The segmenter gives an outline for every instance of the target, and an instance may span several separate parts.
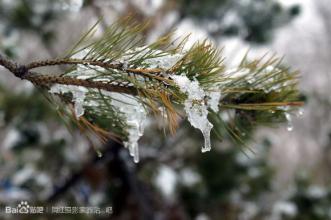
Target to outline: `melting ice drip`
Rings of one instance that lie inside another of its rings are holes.
[[[124,142],[124,146],[128,148],[131,156],[133,156],[135,163],[139,162],[139,158],[138,141],[143,134],[144,130],[144,125],[147,118],[147,113],[143,106],[135,97],[112,92],[102,91],[103,95],[108,96],[112,99],[111,104],[119,110],[125,116],[126,120],[128,137],[128,141]],[[71,98],[74,103],[74,109],[76,117],[78,118],[84,115],[84,106],[98,106],[98,104],[89,102],[85,100],[88,90],[84,87],[80,86],[64,85],[55,84],[50,88],[50,93],[57,94],[62,94],[71,93],[73,97]]]
[[[142,104],[134,97],[129,95],[125,95],[117,93],[110,93],[113,99],[111,104],[115,106],[125,115],[126,119],[128,137],[128,141],[124,142],[124,146],[128,148],[131,156],[133,156],[135,163],[139,162],[139,158],[138,141],[143,134],[144,130],[145,122],[147,118],[147,114],[146,110]],[[156,56],[156,57],[144,60],[144,64],[151,68],[161,68],[167,70],[174,66],[183,56],[182,54],[168,54],[163,52],[159,50],[152,50],[147,47],[140,47],[128,52],[128,54],[135,52],[139,52],[135,56],[129,55],[125,55],[119,59],[119,62],[124,64],[123,69],[128,68],[133,59],[140,59],[146,56],[146,54],[152,54]],[[157,54],[162,54],[161,56],[157,57]],[[118,100],[124,100],[122,101],[116,101]]]
[[[56,84],[52,86],[50,90],[50,93],[56,94],[60,94],[71,93],[73,97],[72,100],[74,103],[74,109],[76,117],[78,118],[84,115],[84,106],[83,108],[84,101],[86,97],[86,93],[89,90],[84,87],[80,86],[66,85],[62,85]]]
[[[123,114],[125,118],[127,127],[126,131],[128,135],[127,140],[123,145],[128,148],[131,156],[134,158],[134,162],[139,162],[139,158],[138,141],[143,134],[145,122],[147,118],[147,112],[143,106],[135,97],[112,92],[105,91],[101,90],[102,94],[111,98],[111,104]],[[182,54],[170,54],[157,50],[152,50],[146,47],[135,48],[134,52],[138,52],[139,54],[134,56],[130,55],[125,55],[117,61],[113,61],[116,63],[118,62],[124,64],[124,69],[128,68],[129,64],[133,59],[137,59],[151,53],[157,57],[144,60],[144,64],[152,68],[161,68],[166,70],[174,66],[183,56]],[[84,106],[98,106],[98,103],[92,100],[85,100],[88,90],[82,86],[62,85],[56,84],[51,87],[50,93],[59,94],[71,93],[73,97],[74,106],[76,117],[78,118],[84,115]],[[101,81],[107,83],[111,80],[111,77],[98,77],[98,71],[102,72],[104,69],[100,67],[89,68],[87,64],[83,65],[77,65],[77,69],[69,73],[71,77],[75,77],[79,79],[89,79],[93,78],[94,81]],[[74,56],[74,58],[83,59],[89,51],[87,50],[83,50]],[[162,54],[162,56],[157,56],[158,54]],[[129,52],[129,54],[133,51]]]
[[[146,110],[142,104],[134,97],[130,95],[126,95],[118,93],[108,92],[103,92],[107,95],[110,95],[112,99],[111,104],[116,107],[119,111],[123,113],[126,119],[128,137],[128,141],[124,142],[124,146],[129,149],[130,154],[133,158],[135,163],[139,163],[139,156],[138,141],[143,134],[145,126],[145,122],[147,118],[147,114]]]
[[[184,105],[188,120],[192,126],[200,130],[204,137],[204,145],[201,152],[211,151],[210,133],[213,126],[207,119],[209,106],[216,113],[219,109],[218,105],[222,94],[216,90],[212,90],[206,92],[199,86],[199,82],[195,80],[191,81],[185,76],[180,76],[171,76],[182,92],[186,93],[188,97],[185,101]],[[127,126],[126,131],[128,135],[127,140],[123,145],[129,149],[130,155],[134,157],[134,162],[139,162],[139,158],[138,141],[143,134],[147,115],[146,109],[134,96],[111,92],[101,90],[102,94],[111,98],[111,104],[121,112],[125,117]],[[81,86],[63,85],[56,85],[51,86],[50,93],[59,94],[71,93],[73,97],[74,106],[76,117],[78,118],[84,115],[84,106],[98,106],[98,103],[93,103],[96,101],[85,100],[86,94],[89,90]],[[144,60],[143,64],[151,68],[161,68],[166,71],[175,65],[183,56],[183,54],[172,54],[162,53],[162,56]],[[101,81],[108,82],[110,79],[106,77],[97,77],[99,72],[84,65],[77,65],[77,70],[69,74],[80,79],[88,79],[92,78],[96,81]],[[128,67],[132,59],[143,56],[147,53],[151,53],[150,49],[146,47],[143,47],[134,49],[140,53],[134,57],[125,55],[116,62],[124,63],[124,69]],[[85,56],[88,51],[84,50],[75,58],[81,58]],[[156,55],[163,51],[153,50],[152,53]],[[207,106],[205,103],[205,98],[207,98]],[[96,67],[102,72],[102,68]]]
[[[290,114],[291,113],[286,113],[288,112],[284,113],[286,119],[288,123],[287,128],[288,131],[293,131],[293,127],[294,129],[293,125],[292,118]]]
[[[189,121],[192,126],[200,130],[204,137],[204,145],[202,148],[202,152],[206,152],[211,150],[210,132],[213,127],[213,125],[209,122],[207,118],[208,114],[208,106],[204,102],[204,98],[206,97],[206,93],[204,91],[199,85],[198,81],[194,80],[195,81],[190,81],[187,76],[180,75],[171,76],[182,92],[184,92],[188,96],[184,103],[184,107]],[[218,105],[220,97],[220,93],[212,92],[210,100],[212,100],[210,106],[214,110],[218,110]]]

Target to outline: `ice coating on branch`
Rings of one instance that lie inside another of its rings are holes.
[[[128,51],[126,55],[121,58],[120,57],[120,62],[127,64],[134,60],[140,59],[144,59],[143,64],[148,66],[148,68],[159,68],[167,70],[173,67],[179,60],[183,58],[184,55],[179,53],[173,54],[168,53],[160,50],[157,50],[151,49],[146,46],[142,47],[138,47],[133,50]],[[134,56],[131,54],[135,54]],[[152,58],[147,58],[150,57]]]
[[[207,119],[208,113],[207,107],[204,102],[204,99],[206,95],[203,89],[199,86],[199,82],[195,80],[191,81],[184,75],[176,75],[171,77],[183,93],[187,94],[187,98],[184,103],[184,108],[188,118],[188,120],[192,126],[200,130],[204,137],[204,147],[202,147],[202,152],[206,152],[211,150],[210,132],[213,126]]]
[[[161,57],[154,58],[148,59],[145,62],[146,64],[150,66],[150,68],[156,68],[169,69],[173,67],[183,56],[184,55],[178,54],[168,54]]]
[[[110,92],[102,90],[102,94],[111,98],[111,104],[121,112],[125,117],[127,126],[126,131],[128,135],[127,140],[123,145],[128,148],[131,156],[133,156],[135,163],[139,162],[139,158],[138,141],[143,134],[145,125],[145,122],[147,118],[147,113],[144,107],[134,96],[121,94],[120,93]],[[100,106],[98,102],[91,100],[85,100],[86,94],[89,90],[84,87],[80,86],[66,85],[55,84],[51,88],[49,92],[53,94],[61,94],[72,93],[72,102],[74,102],[74,109],[76,117],[78,118],[84,115],[84,106],[96,107]]]
[[[71,93],[72,95],[72,100],[74,103],[74,109],[76,117],[78,118],[84,115],[84,106],[83,108],[85,97],[86,99],[86,93],[89,91],[84,87],[81,86],[65,85],[56,84],[52,86],[50,90],[50,93],[56,94],[60,94]]]
[[[147,113],[143,105],[134,97],[130,95],[126,95],[118,93],[101,91],[106,95],[110,96],[112,99],[111,104],[117,108],[121,113],[123,113],[126,119],[127,128],[126,130],[128,134],[128,141],[124,142],[124,146],[128,148],[130,153],[134,160],[134,162],[139,163],[139,158],[138,141],[143,134],[145,125],[145,122],[147,118]]]

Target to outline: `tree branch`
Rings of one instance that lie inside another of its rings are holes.
[[[78,86],[82,86],[88,88],[101,89],[106,91],[124,93],[132,95],[136,95],[138,94],[137,89],[131,86],[124,86],[114,85],[107,83],[95,81],[86,80],[82,79],[78,79],[70,77],[66,77],[53,75],[42,75],[30,72],[29,73],[25,78],[33,83],[38,86],[47,86],[54,84],[71,85]]]
[[[44,86],[48,87],[54,84],[72,85],[85,87],[90,88],[100,89],[112,92],[127,93],[125,94],[137,95],[138,93],[137,89],[131,86],[111,85],[113,84],[101,82],[88,80],[78,79],[70,77],[51,75],[42,75],[28,70],[39,67],[44,66],[58,65],[65,64],[83,64],[83,60],[50,60],[35,62],[26,65],[22,65],[12,61],[0,54],[0,65],[6,68],[18,78],[28,80],[37,86]],[[98,66],[106,65],[111,66],[115,68],[119,68],[119,66],[100,62],[90,62],[94,65],[100,65]]]
[[[25,66],[30,70],[31,69],[47,66],[62,65],[76,65],[80,64],[83,65],[87,65],[98,66],[107,69],[114,69],[119,70],[126,71],[130,73],[138,73],[145,74],[143,73],[157,74],[161,73],[163,70],[158,68],[144,69],[129,68],[125,69],[123,63],[112,63],[104,61],[100,61],[90,60],[80,59],[67,58],[63,59],[57,59],[51,60],[39,61],[33,62]]]
[[[24,65],[21,65],[14,62],[6,58],[2,55],[0,53],[0,65],[4,67],[14,74],[17,77],[22,79],[26,76],[28,72],[28,68]]]

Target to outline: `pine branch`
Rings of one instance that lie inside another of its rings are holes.
[[[137,95],[137,93],[136,89],[132,86],[125,87],[123,86],[119,86],[108,84],[101,82],[97,82],[80,79],[78,79],[70,77],[64,77],[53,75],[47,75],[33,74],[31,73],[27,75],[23,78],[28,80],[37,86],[42,86],[46,87],[50,85],[58,84],[62,85],[66,85],[81,86],[86,88],[90,88],[112,92],[124,93],[126,94]]]
[[[28,72],[28,68],[26,66],[22,65],[20,65],[8,59],[4,56],[0,54],[0,65],[6,68],[7,69],[17,77],[22,79],[27,73]]]
[[[63,65],[80,65],[91,66],[95,66],[107,69],[111,69],[123,71],[127,73],[131,73],[145,75],[143,76],[157,78],[157,76],[153,76],[149,74],[160,74],[163,70],[158,68],[148,69],[138,69],[130,68],[124,69],[124,64],[122,63],[116,63],[116,64],[103,61],[98,61],[82,59],[56,59],[52,60],[49,60],[32,62],[25,67],[30,70],[31,69],[42,67],[50,66]]]
[[[73,113],[73,119],[82,131],[96,133],[100,138],[114,136],[121,140],[138,162],[137,142],[144,130],[144,122],[151,112],[167,119],[170,131],[174,132],[177,125],[177,115],[183,112],[180,107],[184,110],[189,121],[193,127],[201,130],[205,139],[205,145],[202,152],[210,150],[210,133],[212,129],[217,133],[219,127],[225,126],[231,136],[240,140],[240,132],[236,132],[243,122],[252,127],[258,124],[275,124],[289,119],[292,112],[303,104],[298,99],[297,83],[299,74],[283,67],[280,60],[274,57],[250,61],[245,57],[237,68],[228,70],[223,63],[222,52],[216,49],[206,41],[195,44],[189,51],[182,51],[185,39],[177,44],[171,40],[171,35],[166,35],[149,45],[141,45],[140,33],[144,26],[139,24],[130,24],[125,20],[114,24],[106,30],[104,36],[97,39],[92,38],[96,25],[85,34],[65,57],[57,59],[32,62],[26,65],[21,65],[0,56],[0,64],[21,79],[29,80],[37,86],[47,89],[52,94],[58,95],[70,109],[67,114]],[[33,72],[36,68],[61,65],[70,65],[69,71],[59,74],[44,74]],[[234,126],[228,127],[219,113],[225,112],[231,110],[236,112],[231,120],[235,122]]]

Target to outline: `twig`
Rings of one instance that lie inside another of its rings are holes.
[[[134,87],[128,86],[124,86],[114,85],[107,83],[95,81],[86,80],[73,78],[71,77],[66,77],[51,75],[30,74],[24,78],[39,86],[46,86],[54,84],[70,85],[81,86],[88,88],[92,88],[106,90],[106,91],[124,93],[134,95],[138,95],[137,91]]]
[[[49,86],[53,84],[57,84],[72,85],[88,87],[89,88],[102,89],[107,91],[124,93],[134,95],[138,94],[137,90],[133,87],[129,86],[114,85],[107,83],[88,80],[78,79],[70,77],[63,76],[49,75],[42,75],[29,70],[36,67],[43,66],[56,65],[63,64],[64,60],[53,60],[43,61],[31,63],[27,65],[22,65],[12,61],[6,58],[0,54],[0,65],[6,68],[18,78],[28,80],[33,83],[37,86]],[[74,60],[67,62],[71,64],[76,64],[80,62]]]
[[[26,76],[28,72],[28,68],[24,65],[21,65],[6,58],[2,55],[0,53],[0,65],[4,67],[14,74],[17,77],[22,79]]]
[[[144,69],[130,68],[124,69],[122,63],[114,63],[99,61],[92,60],[82,59],[64,58],[66,59],[57,59],[51,60],[39,61],[33,62],[25,66],[30,70],[31,69],[48,66],[61,65],[79,65],[79,64],[83,65],[87,65],[98,66],[107,69],[113,69],[120,70],[131,73],[144,74],[148,73],[151,74],[158,74],[162,72],[163,70],[158,68]]]

